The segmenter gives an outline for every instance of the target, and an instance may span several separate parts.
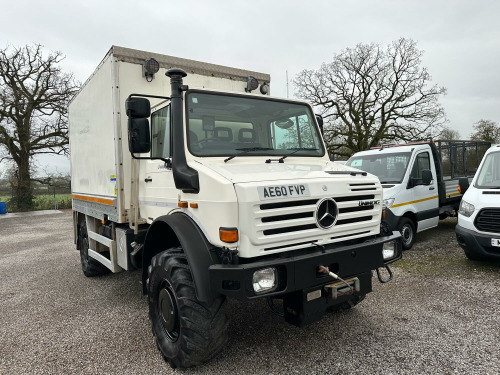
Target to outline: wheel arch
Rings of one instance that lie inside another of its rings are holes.
[[[400,217],[405,217],[410,219],[411,220],[412,220],[415,225],[415,229],[419,228],[418,227],[418,221],[416,213],[415,213],[411,211],[407,211]]]
[[[144,244],[144,248],[142,258],[142,266],[143,292],[147,294],[146,280],[148,276],[148,268],[153,257],[160,252],[176,246],[181,246],[188,260],[191,270],[197,298],[201,301],[211,303],[217,296],[212,290],[210,286],[209,267],[214,264],[218,263],[217,256],[213,250],[214,246],[210,244],[201,230],[195,222],[187,215],[181,212],[177,212],[172,214],[159,217],[152,223],[147,232]]]

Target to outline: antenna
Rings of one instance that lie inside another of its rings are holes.
[[[286,70],[286,88],[287,98],[289,98],[289,85],[288,74],[288,70]]]

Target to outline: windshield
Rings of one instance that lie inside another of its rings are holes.
[[[308,106],[295,103],[275,100],[267,98],[254,98],[232,95],[225,95],[214,93],[202,93],[194,91],[187,94],[187,133],[188,147],[191,153],[198,156],[232,156],[276,155],[283,156],[294,152],[294,156],[324,156],[323,146],[315,124],[315,120]]]
[[[356,168],[375,175],[378,177],[381,183],[401,183],[405,174],[411,155],[411,153],[393,153],[387,154],[356,155],[352,156],[347,162],[346,165]]]
[[[478,174],[475,187],[479,188],[493,188],[500,189],[500,152],[492,152],[486,155],[482,166]]]

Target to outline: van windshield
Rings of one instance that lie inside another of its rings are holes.
[[[294,156],[324,156],[324,151],[322,141],[317,129],[314,117],[309,106],[296,103],[260,97],[253,98],[244,96],[230,95],[192,91],[186,95],[187,109],[187,136],[188,148],[193,155],[200,156],[230,156],[235,155],[248,156],[261,155],[282,156],[294,153]]]
[[[353,167],[372,174],[378,177],[381,183],[401,183],[405,174],[409,161],[411,157],[411,153],[390,153],[386,154],[354,155],[347,161],[346,165]]]
[[[484,161],[478,174],[476,182],[475,187],[479,188],[483,188],[500,189],[500,151],[492,152],[486,155]]]

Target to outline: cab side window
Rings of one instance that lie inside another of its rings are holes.
[[[171,156],[171,147],[170,140],[171,136],[170,113],[170,105],[152,113],[151,118],[151,134],[151,157],[168,158]]]
[[[427,152],[423,152],[419,154],[418,154],[415,160],[411,173],[410,177],[412,178],[413,182],[414,185],[418,185],[423,183],[422,178],[422,171],[428,169],[426,170],[431,170],[429,153]]]

